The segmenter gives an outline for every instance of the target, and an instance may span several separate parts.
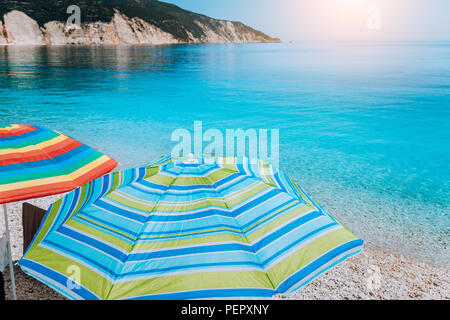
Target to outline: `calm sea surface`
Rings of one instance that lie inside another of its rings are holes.
[[[193,130],[193,121],[202,120],[204,129],[275,128],[280,130],[280,168],[291,175],[320,203],[361,237],[380,247],[437,263],[450,264],[449,238],[450,214],[450,43],[431,43],[321,44],[200,45],[107,47],[0,47],[0,122],[43,125],[66,133],[116,158],[123,168],[144,165],[170,152],[175,143],[170,140],[172,131],[178,128]]]

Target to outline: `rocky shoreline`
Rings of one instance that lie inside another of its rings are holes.
[[[273,38],[240,22],[216,19],[184,10],[176,6],[158,1],[143,2],[137,1],[130,1],[126,4],[115,3],[114,1],[101,1],[87,0],[74,5],[69,1],[44,0],[22,1],[6,0],[0,4],[0,45],[117,45],[193,43],[237,43],[280,42],[280,39]],[[75,12],[69,9],[76,8]]]
[[[404,256],[386,252],[366,242],[365,249],[361,254],[354,256],[316,278],[291,297],[280,297],[280,299],[304,299],[308,300],[327,299],[398,299],[402,300],[415,299],[450,300],[450,270],[446,267],[438,266],[410,259]],[[17,299],[30,300],[60,300],[65,298],[50,288],[24,273],[16,265]],[[22,241],[21,210],[22,202],[8,205],[9,217],[13,247],[13,259],[18,260],[22,254]],[[27,201],[42,208],[46,208],[62,195]],[[7,293],[7,299],[11,298],[9,273],[7,269],[4,274]],[[4,230],[3,221],[0,218],[0,232]]]

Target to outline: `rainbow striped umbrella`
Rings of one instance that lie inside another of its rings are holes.
[[[287,295],[295,291],[321,273],[361,250],[363,242],[312,200],[305,192],[286,175],[264,162],[241,159],[204,156],[196,158],[177,158],[167,157],[149,166],[106,175],[75,190],[51,206],[31,246],[19,263],[23,270],[71,299],[149,299],[270,298],[277,294]]]
[[[0,202],[3,206],[7,231],[7,240],[9,244],[9,233],[7,221],[6,203],[51,195],[70,191],[109,172],[117,166],[117,162],[111,158],[61,133],[42,127],[18,124],[0,125]],[[11,273],[13,271],[10,264]]]
[[[27,125],[13,125],[0,127],[0,203],[6,203],[51,195],[70,191],[84,184],[109,172],[117,166],[117,162],[111,158],[61,133],[46,128]]]

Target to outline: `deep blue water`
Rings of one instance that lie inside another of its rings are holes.
[[[300,44],[200,45],[107,47],[0,47],[0,122],[43,125],[66,133],[116,158],[123,168],[146,164],[170,152],[175,143],[170,140],[172,130],[179,128],[193,129],[194,120],[202,120],[204,129],[275,128],[280,130],[280,168],[288,173],[331,213],[344,222],[358,235],[372,244],[418,258],[449,264],[450,192],[450,43],[348,43],[334,44],[304,43]]]

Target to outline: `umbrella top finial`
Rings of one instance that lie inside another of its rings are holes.
[[[198,159],[195,158],[194,155],[195,154],[189,153],[187,159],[183,162],[186,164],[193,164],[198,163]]]

